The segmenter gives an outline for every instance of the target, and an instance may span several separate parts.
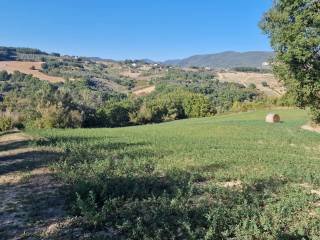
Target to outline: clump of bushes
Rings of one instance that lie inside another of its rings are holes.
[[[6,131],[12,129],[13,123],[11,118],[6,116],[0,116],[0,131]]]
[[[0,131],[6,131],[10,130],[14,128],[19,129],[23,129],[24,127],[23,120],[20,115],[21,114],[10,112],[2,112],[0,115]]]
[[[11,76],[10,75],[7,71],[3,70],[4,71],[0,71],[0,81],[8,81],[9,80]]]
[[[132,120],[137,123],[140,124],[148,122],[160,122],[168,120],[172,120],[188,118],[212,116],[216,114],[216,110],[213,105],[207,97],[201,94],[194,93],[184,90],[178,89],[171,92],[167,93],[160,94],[149,100],[145,102],[136,114],[136,116],[132,116]]]
[[[166,121],[188,118],[203,117],[212,116],[216,114],[216,110],[213,106],[212,102],[206,96],[180,89],[177,89],[172,91],[156,93],[155,95],[149,96],[143,99],[128,99],[120,101],[108,101],[103,107],[98,109],[97,114],[97,118],[98,126],[103,127],[117,127],[140,124],[155,123]]]
[[[130,125],[130,113],[134,111],[135,111],[134,101],[127,100],[119,101],[115,101],[113,100],[108,102],[101,108],[97,110],[97,121],[99,126],[106,127],[119,127],[126,126]]]
[[[60,105],[52,105],[44,108],[40,108],[39,111],[41,115],[40,118],[36,119],[34,123],[34,126],[38,128],[78,128],[82,126],[83,117],[82,116],[80,112],[76,110],[69,110],[65,108],[64,108]]]

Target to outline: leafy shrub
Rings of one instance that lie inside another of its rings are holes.
[[[310,108],[310,117],[312,122],[318,124],[320,123],[320,111],[318,107],[312,106]]]
[[[250,83],[248,86],[249,89],[256,89],[257,88],[255,84],[254,83]]]
[[[6,131],[11,129],[12,127],[13,122],[11,118],[6,116],[0,116],[0,131]]]
[[[35,121],[35,126],[39,128],[74,128],[81,127],[82,123],[83,120],[80,112],[75,110],[71,110],[69,111],[61,106],[57,105],[52,105],[44,108],[40,108],[39,111],[41,113],[41,117]]]
[[[144,102],[140,109],[136,112],[129,114],[130,120],[130,121],[136,124],[143,124],[150,123],[152,118],[153,118],[152,114],[151,109],[146,106],[146,102],[145,104]]]
[[[135,110],[134,102],[129,100],[125,100],[123,101],[109,101],[101,108],[97,110],[98,125],[104,127],[115,127],[128,126],[130,123],[130,113]]]
[[[266,81],[262,81],[261,83],[263,87],[268,87],[269,86],[267,82]]]
[[[185,93],[185,95],[183,98],[183,106],[185,113],[185,115],[189,118],[206,117],[215,115],[217,111],[216,110],[213,106],[213,105],[207,97],[201,94]]]
[[[7,71],[3,70],[4,71],[0,71],[0,81],[8,81],[10,79],[10,75]]]

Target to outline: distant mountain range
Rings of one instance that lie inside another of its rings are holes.
[[[173,65],[183,67],[189,67],[193,66],[200,67],[223,68],[248,67],[261,68],[265,66],[264,63],[269,61],[274,57],[274,53],[272,52],[259,51],[243,52],[228,51],[226,52],[218,53],[214,54],[196,55],[184,59],[168,60],[162,63],[169,65]]]
[[[274,52],[258,51],[242,52],[228,51],[225,52],[217,53],[213,54],[195,55],[187,58],[181,59],[169,60],[162,62],[155,61],[148,59],[132,60],[135,61],[142,61],[151,64],[155,63],[178,66],[181,67],[190,67],[194,66],[199,67],[205,67],[225,69],[229,69],[239,67],[269,68],[265,63],[269,62],[274,56]],[[32,57],[37,56],[41,57],[50,55],[53,56],[61,56],[57,53],[50,54],[37,49],[27,48],[5,47],[0,47],[0,60],[19,60],[20,57],[26,57],[28,54]],[[101,58],[99,57],[81,57],[81,58],[93,61],[116,61],[114,60]]]

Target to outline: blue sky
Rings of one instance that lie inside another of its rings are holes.
[[[263,13],[270,8],[273,0],[134,0],[27,0],[1,0],[0,5],[0,45],[7,46],[16,46],[33,47],[50,52],[59,52],[65,54],[88,56],[95,56],[116,59],[138,59],[147,58],[155,60],[175,59],[197,54],[213,53],[230,50],[240,51],[263,50],[270,50],[269,42],[258,27],[258,23]]]

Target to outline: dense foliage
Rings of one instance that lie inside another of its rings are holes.
[[[186,118],[203,117],[215,115],[216,111],[213,105],[207,97],[201,94],[193,93],[189,91],[180,89],[176,89],[168,92],[159,92],[161,93],[146,98],[138,112],[137,112],[132,115],[133,121],[137,123],[160,122],[167,120],[173,120]]]
[[[170,120],[197,117],[202,117],[214,115],[216,111],[211,101],[202,94],[192,92],[180,89],[172,89],[165,92],[160,91],[146,97],[138,98],[128,98],[123,95],[101,88],[88,79],[84,79],[75,81],[66,81],[65,83],[55,84],[50,83],[19,72],[15,72],[11,75],[3,70],[0,74],[0,86],[2,90],[2,101],[0,105],[1,109],[9,115],[19,115],[19,118],[24,125],[41,128],[92,127],[118,127],[136,124],[155,123]]]
[[[12,75],[5,72],[0,72],[0,85],[2,96],[2,101],[0,104],[1,110],[9,115],[19,115],[20,120],[26,125],[43,128],[57,127],[58,128],[95,126],[90,120],[95,119],[95,113],[96,109],[109,99],[114,98],[119,99],[124,96],[111,92],[94,91],[86,86],[86,81],[80,81],[72,82],[68,81],[64,84],[53,84],[16,71]]]
[[[167,85],[171,85],[175,86],[182,87],[192,92],[203,94],[207,96],[213,104],[216,109],[220,112],[224,112],[230,110],[234,102],[239,101],[237,102],[253,101],[263,96],[256,89],[252,88],[247,88],[243,85],[236,83],[222,82],[218,81],[212,73],[204,71],[196,72],[189,72],[177,69],[171,69],[166,75],[155,80],[160,86],[160,89],[162,84]]]
[[[41,70],[45,74],[64,78],[65,82],[51,83],[37,79],[31,76],[17,72],[10,74],[5,71],[0,71],[0,102],[1,110],[8,116],[18,116],[18,121],[27,126],[43,128],[90,127],[118,127],[141,124],[152,123],[188,118],[212,116],[217,113],[238,109],[246,109],[242,106],[255,106],[254,102],[264,100],[263,94],[252,84],[247,87],[241,84],[218,81],[212,71],[205,69],[183,69],[138,61],[127,60],[122,62],[108,61],[96,61],[86,58],[67,56],[56,53],[48,54],[36,49],[0,48],[8,57],[11,53],[15,60],[42,61]],[[143,88],[152,84],[156,86],[156,91],[146,96],[137,96],[133,94],[132,87]],[[38,70],[33,67],[34,72]]]
[[[275,0],[272,8],[265,14],[260,26],[270,38],[272,46],[276,53],[276,61],[274,64],[275,73],[283,80],[291,93],[295,96],[296,104],[301,107],[310,106],[312,114],[312,120],[319,124],[320,120],[320,99],[319,95],[320,87],[320,2],[315,0]]]

